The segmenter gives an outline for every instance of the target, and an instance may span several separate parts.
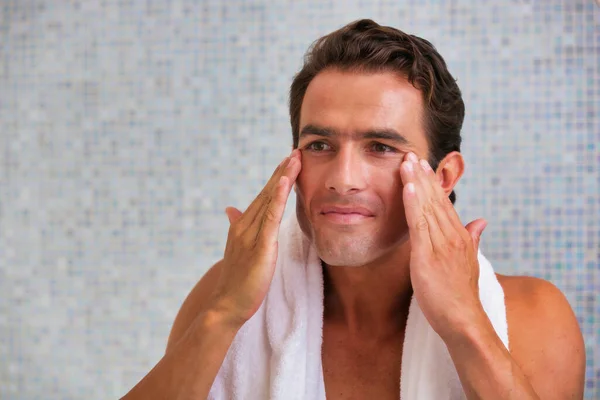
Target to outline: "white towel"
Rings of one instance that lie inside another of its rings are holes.
[[[278,258],[276,269],[267,297],[257,312],[238,332],[215,379],[208,398],[212,400],[246,400],[250,399],[293,400],[325,400],[325,392],[321,358],[323,318],[323,282],[322,267],[315,248],[301,230],[294,214],[285,220],[280,227]],[[401,390],[399,396],[402,400],[452,400],[465,398],[458,376],[444,342],[431,327],[413,297],[410,306],[405,335],[401,365]],[[479,283],[481,302],[497,333],[508,349],[508,335],[503,291],[489,262],[479,253],[480,274]]]

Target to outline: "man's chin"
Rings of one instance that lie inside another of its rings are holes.
[[[366,265],[370,265],[377,260],[398,250],[402,247],[408,245],[409,237],[408,233],[392,241],[384,243],[377,242],[375,234],[356,234],[336,232],[332,232],[326,229],[322,229],[314,233],[313,243],[321,260],[328,265],[334,266],[353,267],[361,267]]]
[[[364,254],[349,254],[339,255],[323,254],[320,258],[326,265],[330,266],[350,268],[358,268],[370,264],[373,260],[364,256]]]
[[[372,261],[373,255],[377,252],[364,242],[351,241],[346,243],[334,243],[330,240],[326,240],[316,244],[318,254],[321,260],[328,265],[334,266],[353,267],[359,267],[367,264]]]

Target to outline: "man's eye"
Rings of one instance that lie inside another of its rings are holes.
[[[389,152],[395,152],[396,150],[394,148],[384,144],[375,142],[375,143],[372,144],[372,150],[376,152],[384,153]]]
[[[329,145],[325,143],[320,141],[316,141],[316,142],[311,143],[305,148],[312,151],[314,151],[319,152],[329,150]]]

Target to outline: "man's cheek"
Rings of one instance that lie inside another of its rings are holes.
[[[312,239],[312,233],[311,224],[309,220],[308,214],[306,210],[304,200],[301,194],[300,195],[301,191],[298,191],[297,195],[296,204],[296,216],[301,229],[306,236],[310,239]]]
[[[407,224],[405,211],[404,207],[404,203],[402,197],[400,196],[401,197],[396,197],[393,202],[394,205],[392,211],[392,216],[391,220],[397,221],[400,225],[404,226]]]
[[[297,202],[304,201],[305,196],[304,192],[305,193],[303,189],[304,187],[300,181],[299,179],[295,182],[294,187],[294,191],[296,195],[297,199]]]
[[[298,176],[294,185],[294,190],[297,196],[297,201],[301,200],[304,201],[307,196],[309,191],[311,190],[309,176],[303,167]]]
[[[306,197],[304,189],[303,191],[303,186],[301,182],[297,182],[294,186],[294,190],[296,194],[296,208],[299,218],[302,214],[304,216],[308,216],[307,210],[309,209],[309,205],[306,202]]]

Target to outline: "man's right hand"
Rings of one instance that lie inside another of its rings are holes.
[[[206,398],[238,329],[256,312],[264,300],[272,279],[277,259],[278,236],[279,228],[289,193],[301,169],[300,151],[296,150],[279,165],[265,187],[244,213],[232,207],[225,209],[230,222],[230,227],[224,257],[219,263],[218,279],[208,303],[192,310],[193,320],[184,323],[180,334],[173,338],[169,349],[158,363],[123,399],[132,400],[155,398],[175,399],[186,398]]]
[[[225,208],[230,225],[220,276],[210,303],[227,321],[235,326],[240,327],[255,314],[262,303],[271,283],[277,260],[278,238],[279,229],[290,191],[294,184],[301,169],[301,156],[299,150],[294,150],[277,168],[261,192],[244,212],[232,207]]]

